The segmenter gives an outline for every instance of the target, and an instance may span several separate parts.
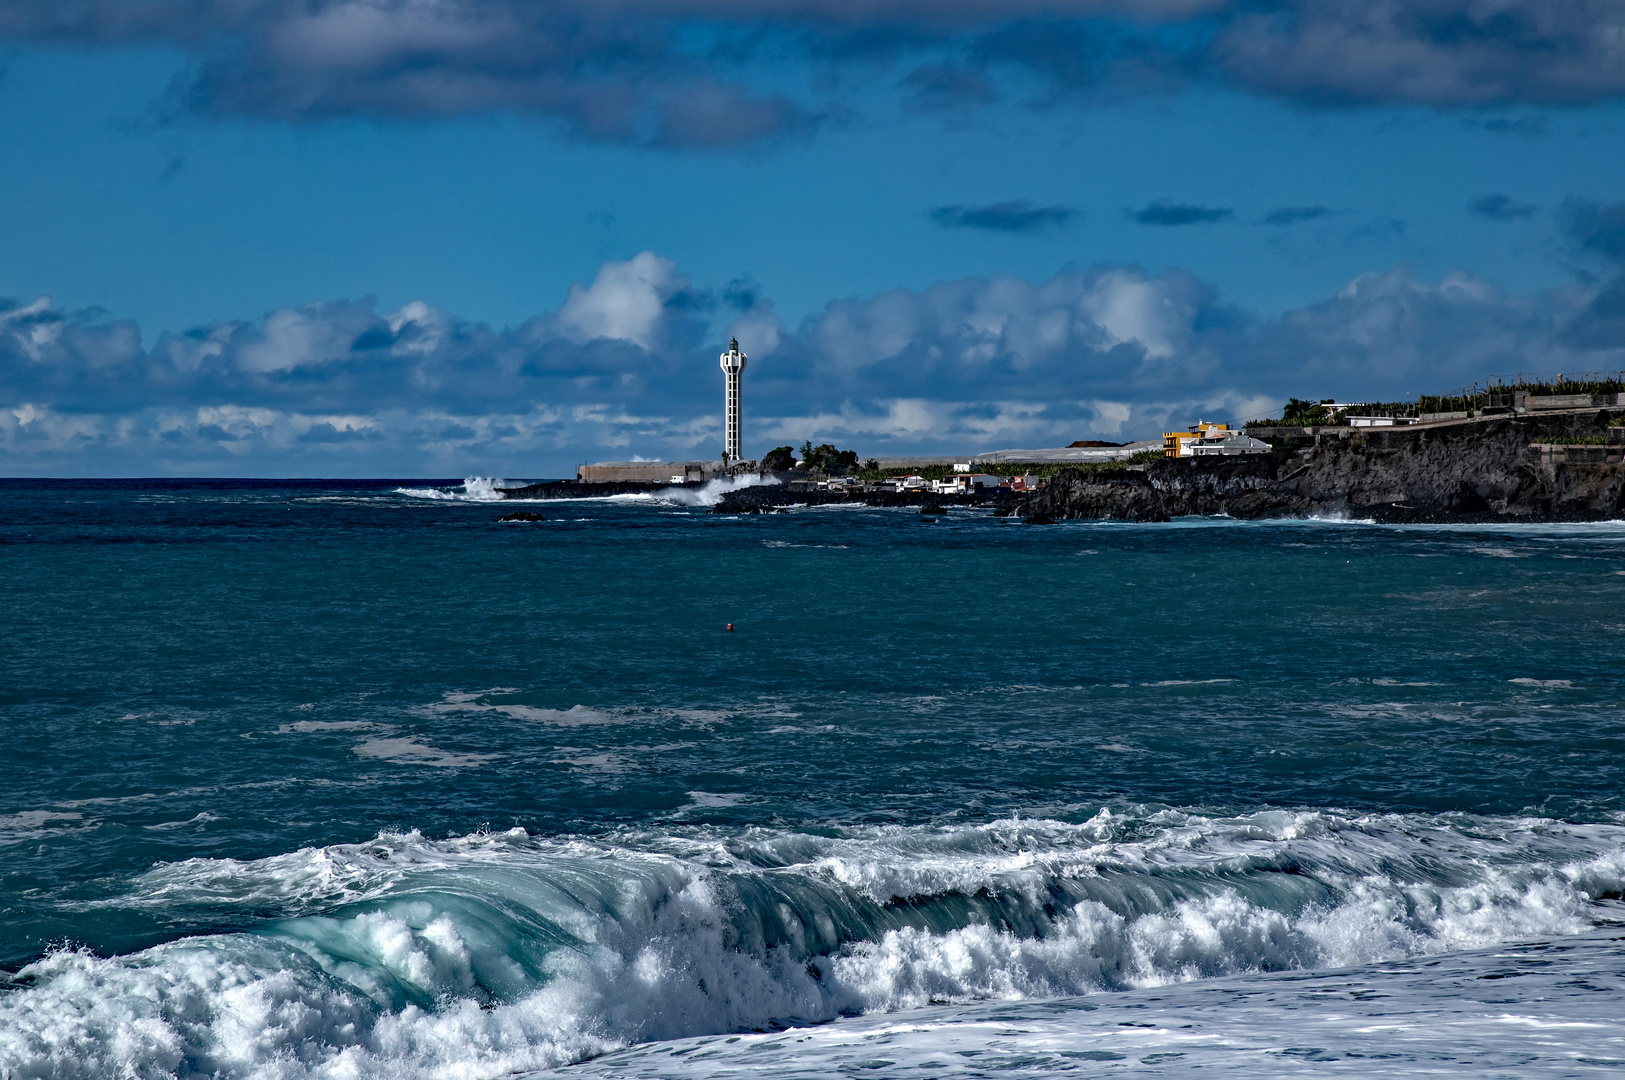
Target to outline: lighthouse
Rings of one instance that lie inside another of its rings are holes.
[[[737,338],[730,341],[729,351],[721,353],[720,364],[725,376],[725,444],[723,452],[724,467],[741,460],[741,426],[740,393],[741,376],[747,361],[746,355],[740,351]]]

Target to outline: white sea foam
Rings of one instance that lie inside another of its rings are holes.
[[[1373,1077],[1607,1076],[1625,1066],[1625,1037],[1618,1023],[1625,949],[1615,933],[1473,952],[1427,963],[1379,965],[1309,976],[1298,974],[1229,978],[1102,997],[928,1008],[765,1033],[713,1036],[640,1045],[558,1073],[573,1078],[677,1078],[749,1075],[795,1080],[849,1075],[1038,1078],[1063,1073],[1090,1077],[1121,1069],[1138,1076],[1232,1077],[1342,1075]]]
[[[7,815],[0,815],[0,830],[9,831],[17,830],[26,831],[33,831],[47,828],[53,825],[64,825],[80,821],[84,815],[77,812],[34,810]]]
[[[220,820],[218,816],[205,811],[199,813],[188,819],[175,820],[142,827],[148,831],[170,831],[182,828],[188,825],[204,825],[210,822]]]
[[[638,767],[633,760],[623,755],[610,752],[565,754],[557,759],[577,769],[592,773],[609,774],[619,774],[633,771]]]
[[[32,810],[6,815],[0,815],[0,846],[8,846],[36,839],[61,830],[84,827],[87,823],[82,813],[67,811]],[[95,825],[94,821],[87,824]]]
[[[300,733],[349,732],[378,730],[381,725],[368,721],[323,721],[309,720],[280,725],[277,729],[277,734]]]
[[[718,478],[707,482],[697,489],[682,487],[670,487],[662,489],[655,494],[656,498],[680,505],[693,506],[714,506],[729,492],[757,486],[772,486],[780,484],[778,478],[762,477],[752,473],[738,476]]]
[[[505,479],[490,477],[467,477],[459,488],[397,488],[394,493],[414,498],[441,501],[472,502],[494,502],[503,501],[503,497],[497,489],[516,486]]]
[[[1271,971],[1342,967],[1588,931],[1625,883],[1625,827],[1570,825],[1544,819],[1274,811],[1233,817],[1127,808],[1076,823],[1010,819],[975,826],[850,828],[817,834],[765,829],[636,831],[603,838],[533,838],[521,831],[430,841],[411,833],[249,862],[201,859],[161,866],[137,879],[123,906],[147,904],[167,912],[269,910],[287,916],[255,932],[184,939],[120,959],[57,951],[20,972],[21,988],[0,996],[0,1075],[67,1076],[498,1076],[553,1066],[632,1044],[956,1002],[1045,999]]]
[[[355,746],[354,753],[361,757],[399,763],[448,768],[475,766],[494,759],[497,755],[459,754],[424,745],[406,737],[373,737],[365,740]]]
[[[556,709],[511,702],[489,701],[490,697],[518,693],[516,689],[503,687],[480,691],[460,691],[446,693],[440,701],[429,707],[431,711],[439,713],[471,712],[478,713],[495,713],[516,719],[557,726],[570,727],[622,723],[624,718],[582,705],[574,705],[567,709]]]

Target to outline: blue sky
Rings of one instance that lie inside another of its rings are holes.
[[[870,453],[986,449],[1153,435],[1167,424],[1266,412],[1289,394],[1394,399],[1510,372],[1625,368],[1625,295],[1615,281],[1625,254],[1625,2],[1291,0],[1265,5],[1205,1],[658,0],[542,5],[511,0],[92,0],[76,5],[0,0],[0,162],[0,473],[15,475],[563,475],[583,459],[715,455],[720,444],[718,348],[735,332],[753,357],[746,378],[746,452],[812,436]]]

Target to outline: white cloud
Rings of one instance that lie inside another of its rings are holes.
[[[1177,343],[1187,335],[1196,312],[1194,306],[1175,296],[1164,281],[1154,281],[1137,271],[1116,270],[1103,275],[1079,301],[1079,308],[1105,330],[1111,344],[1134,342],[1140,344],[1152,358],[1173,356]]]
[[[256,372],[272,372],[325,363],[347,357],[352,343],[371,320],[371,312],[348,305],[317,303],[298,310],[283,309],[273,312],[264,319],[254,340],[243,343],[236,351],[236,365],[243,369]]]
[[[14,308],[0,312],[0,327],[4,327],[8,323],[45,314],[51,310],[51,299],[47,296],[40,296],[28,305]]]
[[[759,361],[770,355],[778,348],[784,328],[770,305],[759,305],[732,322],[727,331],[727,337],[738,339],[742,350],[751,358]]]
[[[627,341],[648,350],[655,349],[668,300],[689,286],[673,261],[646,251],[625,262],[608,262],[601,267],[590,286],[572,285],[566,302],[556,316],[556,327],[561,335],[578,343],[599,339]]]
[[[1129,403],[1106,401],[1091,401],[1087,406],[1096,414],[1092,429],[1098,433],[1113,435],[1120,433],[1133,414],[1133,408]]]

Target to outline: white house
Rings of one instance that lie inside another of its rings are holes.
[[[1268,443],[1250,437],[1239,431],[1232,431],[1219,438],[1188,440],[1182,440],[1179,456],[1227,456],[1269,453],[1272,449]]]
[[[1414,424],[1418,420],[1413,417],[1361,416],[1350,415],[1345,417],[1351,427],[1382,427]]]
[[[928,490],[931,484],[917,473],[905,476],[889,478],[881,482],[881,486],[894,491],[907,491]]]
[[[965,473],[933,482],[932,491],[943,494],[968,494],[983,490],[992,490],[1007,485],[1006,478],[997,475],[982,473]]]

